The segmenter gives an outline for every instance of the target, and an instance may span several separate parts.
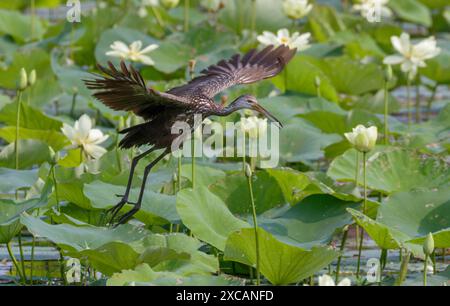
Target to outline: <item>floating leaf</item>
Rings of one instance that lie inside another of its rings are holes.
[[[241,228],[250,227],[247,223],[233,216],[221,199],[208,190],[205,186],[200,186],[194,190],[190,189],[184,189],[177,193],[177,210],[184,224],[191,230],[193,234],[201,240],[207,242],[220,250],[224,250],[226,240],[229,234]]]
[[[310,252],[300,248],[283,243],[276,239],[271,234],[260,228],[258,228],[260,255],[260,271],[273,285],[283,285],[296,283],[312,275],[333,261],[338,255],[338,253],[328,248],[313,248]],[[254,229],[249,228],[245,228],[233,233],[228,237],[224,253],[224,259],[238,262],[255,267],[256,262],[255,241],[255,234]]]

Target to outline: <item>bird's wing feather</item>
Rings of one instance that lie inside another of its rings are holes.
[[[180,96],[190,96],[193,92],[202,94],[212,99],[218,93],[234,85],[253,83],[277,75],[292,58],[296,54],[296,49],[291,49],[284,45],[275,48],[271,45],[258,52],[254,49],[250,51],[243,56],[237,54],[233,56],[228,60],[223,60],[214,65],[212,65],[202,71],[200,76],[195,78],[186,84],[169,90],[168,93]]]
[[[112,63],[108,62],[109,69],[98,64],[98,69],[107,76],[97,75],[97,78],[89,80],[83,80],[88,88],[95,91],[93,96],[109,107],[115,110],[133,111],[137,115],[147,119],[151,119],[161,111],[168,108],[188,107],[189,101],[185,98],[168,93],[160,92],[153,89],[148,89],[140,73],[135,70],[131,65],[128,68],[122,60],[120,70],[116,69]]]

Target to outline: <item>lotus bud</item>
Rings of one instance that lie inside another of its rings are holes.
[[[49,152],[51,160],[51,164],[53,165],[57,164],[58,160],[59,162],[60,156],[59,152],[55,152],[52,147],[49,147]]]
[[[377,128],[378,127],[374,126],[367,128],[362,125],[358,125],[351,133],[344,133],[345,136],[348,140],[358,151],[366,153],[370,151],[375,147],[377,138]]]
[[[117,128],[119,132],[120,131],[123,130],[126,126],[125,124],[125,120],[123,116],[120,116]]]
[[[174,172],[172,176],[172,178],[173,182],[177,182],[178,180],[178,178],[177,173]]]
[[[387,65],[385,69],[385,79],[388,83],[393,77],[393,73],[391,65]]]
[[[22,91],[26,89],[28,85],[27,76],[27,74],[24,68],[21,68],[20,73],[19,90],[23,90]]]
[[[188,62],[189,76],[192,78],[194,72],[195,64],[196,66],[196,62],[195,60],[191,60]]]
[[[245,165],[245,173],[246,177],[251,177],[252,175],[252,170],[249,164],[247,162]]]
[[[33,86],[36,81],[36,71],[34,68],[30,73],[28,78],[28,82],[29,86]]]
[[[316,88],[319,88],[321,84],[321,80],[319,76],[316,76],[315,79],[315,84]]]
[[[167,9],[171,9],[175,7],[179,4],[179,0],[161,0],[161,4]]]
[[[432,233],[429,233],[426,238],[423,245],[423,250],[425,254],[429,256],[433,253],[434,249],[434,241]]]

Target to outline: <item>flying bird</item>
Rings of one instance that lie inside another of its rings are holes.
[[[125,135],[118,145],[122,148],[138,147],[144,145],[151,145],[148,150],[133,158],[125,192],[118,204],[111,208],[112,215],[111,222],[126,203],[135,205],[119,219],[117,225],[125,223],[140,209],[147,178],[153,166],[159,162],[164,156],[171,152],[171,144],[179,135],[172,133],[172,126],[177,122],[186,122],[191,128],[190,133],[194,128],[194,114],[201,114],[203,118],[210,116],[226,116],[238,110],[245,109],[251,109],[282,125],[276,118],[260,105],[255,97],[247,94],[240,96],[227,106],[215,103],[214,98],[217,94],[230,87],[240,84],[248,84],[272,77],[279,74],[296,53],[296,49],[291,49],[284,45],[277,47],[271,45],[258,52],[254,49],[244,55],[236,54],[227,60],[223,60],[204,69],[199,76],[194,78],[186,84],[163,92],[147,87],[143,78],[130,64],[129,68],[122,60],[119,70],[109,61],[108,68],[98,65],[99,70],[106,76],[97,75],[95,79],[85,80],[86,87],[94,91],[93,96],[107,106],[115,110],[131,111],[145,120],[145,122],[125,129],[119,132]],[[140,159],[152,152],[163,148],[163,152],[145,167],[142,183],[137,202],[133,203],[128,200],[131,188],[134,171]]]

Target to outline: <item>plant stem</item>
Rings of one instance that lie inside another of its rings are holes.
[[[431,115],[431,111],[432,105],[433,102],[437,91],[438,85],[437,83],[433,88],[432,91],[430,98],[428,99],[427,106],[427,119],[430,119]]]
[[[60,212],[59,199],[58,195],[57,182],[55,172],[55,165],[53,165],[51,169],[51,172],[54,186],[55,190],[55,196],[56,204],[58,212]]]
[[[336,270],[335,281],[336,285],[339,281],[339,278],[340,268],[342,257],[342,253],[344,249],[348,233],[348,229],[346,230],[344,230],[343,236],[341,241],[340,250],[340,254],[338,258]]]
[[[191,143],[191,154],[192,172],[192,187],[194,190],[195,186],[195,144],[196,136],[195,138],[195,133],[194,131]]]
[[[411,253],[408,250],[404,256],[402,256],[402,260],[400,270],[399,275],[395,283],[395,285],[400,286],[403,282],[406,277],[408,270],[408,265],[410,258]]]
[[[363,214],[367,213],[366,212],[367,193],[366,176],[366,152],[363,152],[363,182],[364,190],[363,197],[364,195],[363,208]],[[364,237],[364,231],[362,227],[360,232],[361,234],[359,242],[358,254],[357,269],[356,274],[357,278],[359,277],[360,269],[360,265],[362,249]]]
[[[244,175],[245,175],[246,156],[246,145],[245,138],[246,140],[245,133],[243,133],[242,148],[242,157],[243,169],[242,167],[243,171]]]
[[[156,19],[159,26],[164,29],[165,28],[165,24],[159,13],[155,7],[153,6],[151,6],[151,8],[152,12],[155,17],[155,19]]]
[[[436,266],[436,257],[435,250],[433,250],[433,253],[431,255],[432,264],[433,268],[433,274],[436,274],[437,273]]]
[[[428,254],[425,254],[424,266],[423,275],[423,286],[427,286],[427,268]]]
[[[19,143],[20,116],[21,104],[22,92],[20,89],[18,93],[18,98],[16,114],[16,131],[14,147],[15,155],[15,169],[19,169]]]
[[[71,108],[70,111],[70,115],[73,119],[74,116],[74,114],[75,108],[76,100],[78,93],[76,92],[74,92],[72,98]]]
[[[418,76],[416,80],[416,84],[415,88],[416,92],[415,111],[415,119],[416,123],[419,123],[421,118],[420,109],[420,77]]]
[[[181,177],[182,171],[181,173],[182,160],[181,153],[180,151],[180,156],[178,157],[177,174],[177,183],[178,191],[182,190],[181,189]]]
[[[411,80],[409,76],[407,76],[407,89],[406,87],[407,93],[407,103],[408,123],[408,128],[411,124],[412,120],[411,101],[411,91],[410,93],[411,87]]]
[[[23,283],[25,281],[18,263],[16,258],[15,257],[13,252],[12,251],[11,246],[11,242],[7,242],[9,243],[6,243],[7,250],[10,257],[16,269],[18,275],[21,279]]]
[[[253,220],[255,237],[256,257],[256,284],[260,286],[260,260],[259,245],[258,226],[256,214],[256,209],[254,201],[253,191],[252,184],[252,178],[251,176],[247,176],[248,185],[249,189],[249,193],[251,201],[252,209],[252,216]]]
[[[189,14],[190,2],[189,0],[185,0],[184,11],[184,30],[186,33],[189,29]]]
[[[31,41],[35,40],[34,39],[35,33],[35,20],[36,16],[35,11],[35,0],[31,0],[31,10],[30,8],[31,14]]]
[[[389,139],[388,120],[388,83],[389,82],[385,81],[384,88],[384,143],[385,145],[389,145]]]
[[[23,249],[22,241],[22,237],[21,230],[18,235],[19,252],[20,254],[21,267],[23,275],[23,279],[25,285],[26,282],[26,274],[24,254]]]
[[[34,235],[32,235],[32,243],[31,252],[31,256],[30,261],[31,259],[30,272],[30,284],[33,285],[33,276],[34,264],[35,250],[35,246],[36,240]]]
[[[252,0],[251,9],[252,10],[251,15],[251,33],[254,33],[256,28],[256,0]]]

